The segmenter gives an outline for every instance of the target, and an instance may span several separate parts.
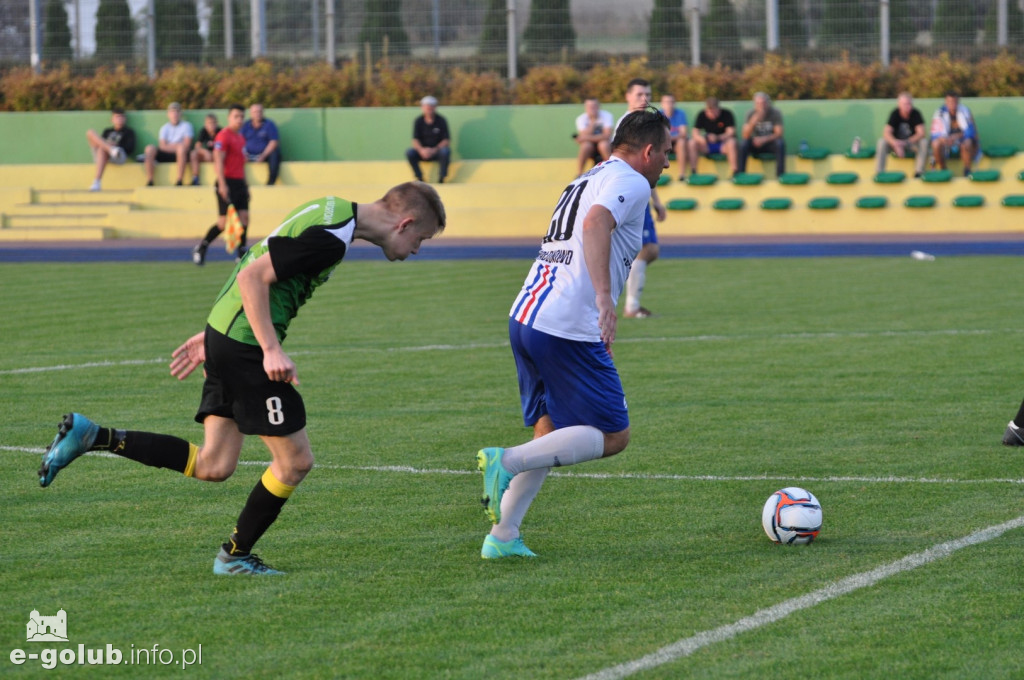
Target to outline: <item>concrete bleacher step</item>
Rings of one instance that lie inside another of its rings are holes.
[[[67,214],[100,213],[104,214],[130,212],[134,207],[129,203],[115,202],[94,202],[90,203],[76,202],[70,203],[27,203],[14,205],[4,214],[11,215]]]
[[[13,228],[67,227],[108,227],[108,217],[107,213],[77,213],[73,214],[44,213],[30,215],[4,214],[4,227]]]
[[[70,189],[42,189],[36,188],[33,192],[34,198],[32,202],[36,204],[65,204],[112,205],[123,204],[130,205],[134,192],[133,190],[106,190],[99,192],[94,192],[86,190]]]
[[[114,237],[114,230],[106,227],[56,227],[37,226],[33,227],[8,227],[0,228],[0,242],[29,241],[99,241]]]

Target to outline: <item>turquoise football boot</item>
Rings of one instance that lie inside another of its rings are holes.
[[[253,576],[266,575],[282,575],[286,573],[267,566],[254,552],[244,556],[232,556],[222,548],[215,559],[213,567],[213,573],[219,575],[249,575]]]
[[[481,500],[486,513],[494,525],[499,523],[501,518],[500,504],[503,496],[508,487],[513,475],[506,471],[501,462],[504,452],[504,448],[494,447],[481,449],[477,454],[478,468],[483,474],[484,489]]]
[[[488,535],[484,541],[481,552],[482,559],[497,559],[516,556],[523,557],[537,557],[537,555],[524,544],[521,537],[516,538],[506,542],[499,541],[492,535]]]
[[[94,444],[100,427],[77,412],[65,415],[58,427],[58,433],[47,449],[38,472],[40,485],[45,488],[50,485],[59,471],[86,452]]]

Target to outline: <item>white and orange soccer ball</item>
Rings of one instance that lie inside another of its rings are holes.
[[[762,514],[762,522],[765,532],[773,542],[790,545],[811,543],[819,534],[822,524],[822,508],[816,497],[808,491],[797,487],[787,487],[772,494],[765,503]]]

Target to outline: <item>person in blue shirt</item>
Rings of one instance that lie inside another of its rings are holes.
[[[661,98],[661,112],[670,122],[670,131],[673,151],[679,163],[679,181],[685,181],[688,156],[687,152],[688,122],[686,114],[680,109],[675,108],[676,99],[672,94],[664,94]]]
[[[244,150],[249,162],[267,162],[269,170],[267,185],[275,185],[278,176],[281,160],[281,155],[278,129],[273,121],[264,117],[263,106],[258,103],[253,103],[249,108],[250,119],[243,124],[241,132],[246,141]]]

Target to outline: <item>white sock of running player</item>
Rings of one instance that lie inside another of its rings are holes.
[[[624,308],[625,312],[634,313],[640,308],[640,301],[644,286],[646,277],[646,268],[648,263],[644,260],[637,258],[633,263],[626,284],[626,299]]]
[[[528,470],[572,465],[602,457],[604,447],[604,434],[595,427],[579,425],[560,429],[521,445],[505,449],[502,459],[502,464],[507,471],[515,475]]]
[[[550,468],[540,468],[520,473],[513,478],[501,501],[501,520],[499,524],[493,526],[490,533],[499,541],[506,542],[519,537],[522,520],[541,487],[549,472]]]

